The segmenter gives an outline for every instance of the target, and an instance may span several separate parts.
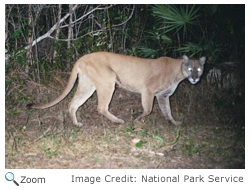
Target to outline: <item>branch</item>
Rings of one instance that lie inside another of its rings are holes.
[[[105,31],[109,28],[105,27],[103,28],[102,28],[98,30],[89,32],[75,39],[57,39],[57,41],[64,41],[66,42],[71,40],[74,41],[84,37],[90,34],[91,34],[95,35]],[[132,17],[135,9],[135,5],[133,5],[133,8],[131,13],[128,19],[121,23],[116,25],[112,25],[111,29],[112,28],[115,28],[119,26],[121,26],[127,23]],[[111,5],[112,6],[101,8],[97,7],[91,11],[90,11],[78,19],[73,22],[74,23],[75,23],[80,20],[84,17],[90,14],[96,10],[100,10],[107,9],[113,6]],[[61,26],[61,28],[68,27],[68,25],[63,25],[65,26]],[[49,38],[54,39],[55,39],[55,37],[49,36],[48,36]],[[98,23],[97,23],[98,25],[100,24]]]
[[[59,24],[66,20],[70,15],[70,13],[67,13],[60,21],[59,23],[54,24],[54,25],[48,32],[36,39],[29,45],[25,47],[26,50],[32,47],[39,42],[48,37],[50,37],[50,36],[57,28],[58,24]],[[78,4],[77,4],[73,7],[72,12],[72,13],[78,8]]]
[[[96,35],[97,35],[101,32],[107,31],[106,30],[106,26],[105,28],[94,31],[89,32],[77,38],[73,39],[57,39],[57,41],[65,41],[66,42],[71,41],[75,41],[86,36],[91,34]],[[48,36],[48,38],[50,38],[56,40],[56,38],[52,36]]]
[[[79,18],[72,22],[72,24],[76,24],[75,23],[81,20],[85,17],[97,10],[103,10],[111,8],[113,5],[110,5],[110,6],[102,8],[101,8],[98,6],[87,13]],[[69,27],[69,24],[67,24],[60,27],[61,28]]]
[[[135,5],[134,3],[132,11],[128,19],[125,21],[121,23],[116,25],[112,25],[112,29],[114,27],[117,27],[123,25],[129,21],[132,17],[134,12],[135,6]]]
[[[24,48],[26,50],[32,47],[36,44],[43,40],[43,39],[47,38],[56,39],[50,35],[57,29],[58,25],[65,21],[70,15],[71,13],[69,12],[63,18],[62,17],[60,21],[53,25],[53,26],[48,32],[34,40],[32,43]],[[89,15],[95,11],[98,10],[103,10],[111,8],[111,7],[115,5],[109,5],[111,6],[103,7],[98,6],[87,13],[83,15],[79,18],[75,20],[75,21],[71,23],[74,24],[81,20],[85,17]],[[78,38],[74,39],[57,39],[57,41],[65,41],[76,40],[80,38],[82,38],[92,33],[97,32],[102,32],[106,30],[108,28],[106,27],[103,28],[99,30],[87,33],[84,35]],[[121,26],[127,23],[132,17],[135,9],[135,5],[133,5],[133,8],[131,13],[128,19],[121,23],[116,25],[112,25],[111,28],[113,28]],[[78,8],[78,4],[76,4],[73,8],[71,12],[72,12],[73,15],[73,12]],[[67,24],[65,25],[59,27],[61,28],[69,27],[69,24]]]

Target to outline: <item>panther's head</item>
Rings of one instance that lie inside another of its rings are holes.
[[[203,72],[204,66],[206,59],[206,57],[202,57],[197,60],[195,59],[190,59],[185,55],[183,56],[182,71],[183,75],[193,84],[195,84],[199,81],[201,76]]]

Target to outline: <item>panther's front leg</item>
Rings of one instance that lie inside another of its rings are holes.
[[[168,94],[158,94],[160,95],[156,95],[158,102],[160,108],[163,114],[167,120],[168,120],[172,123],[177,126],[178,125],[179,125],[183,123],[180,121],[175,121],[172,116],[171,111],[170,105],[169,96]]]

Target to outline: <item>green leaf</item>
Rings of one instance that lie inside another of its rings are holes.
[[[10,38],[12,39],[16,39],[19,38],[22,33],[22,29],[18,28],[20,29],[18,29],[12,34]]]
[[[126,127],[126,132],[128,133],[132,133],[135,129],[131,124],[127,129]]]
[[[171,37],[170,39],[169,37],[165,35],[161,35],[161,39],[165,41],[165,42],[169,44],[172,43]]]
[[[138,144],[137,142],[135,146],[139,148],[144,147],[142,146],[148,142],[145,141],[139,141]]]
[[[153,138],[162,142],[163,143],[164,142],[163,138],[160,137],[155,135],[152,135]]]
[[[144,57],[148,57],[157,55],[158,53],[158,51],[153,49],[141,46],[139,47],[138,48],[143,55],[144,53]]]
[[[183,53],[191,54],[188,56],[193,56],[197,54],[198,53],[202,52],[204,49],[201,45],[196,44],[192,43],[189,43],[185,44],[177,49],[176,51]]]

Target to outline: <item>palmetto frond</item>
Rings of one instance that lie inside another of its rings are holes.
[[[196,23],[196,19],[199,15],[198,12],[199,8],[196,8],[195,5],[181,5],[179,9],[174,5],[155,5],[151,8],[158,18],[159,22],[162,22],[162,25],[160,29],[164,29],[166,33],[167,32],[175,31],[176,32],[180,31],[182,28],[183,32],[184,37],[189,29],[190,32],[190,26]]]

